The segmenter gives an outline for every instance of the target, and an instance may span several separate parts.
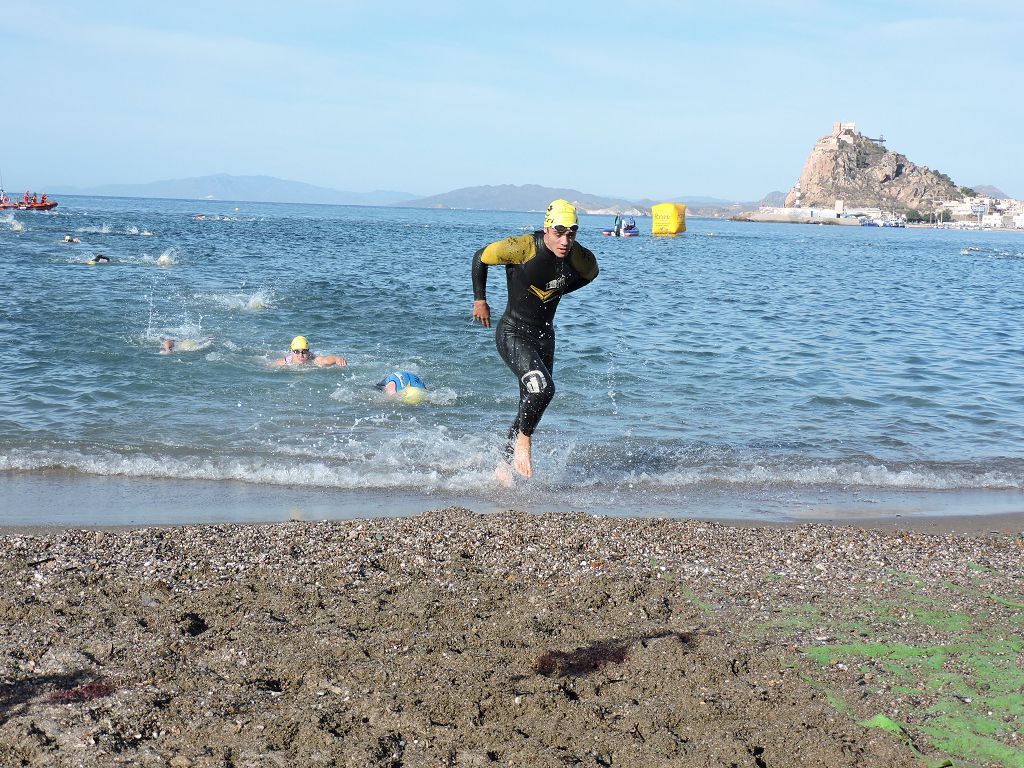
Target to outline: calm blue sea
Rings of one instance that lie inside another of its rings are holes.
[[[583,217],[579,240],[597,253],[602,272],[596,283],[564,299],[557,314],[556,396],[535,436],[536,476],[507,491],[492,478],[499,447],[516,408],[517,386],[494,349],[493,333],[471,323],[470,255],[487,242],[540,227],[542,214],[69,197],[53,212],[0,214],[0,523],[113,523],[353,514],[424,509],[457,500],[483,510],[499,507],[783,518],[842,508],[886,513],[907,501],[969,494],[976,509],[1024,509],[1024,234],[757,224],[691,219],[685,236],[623,239],[600,237],[612,217]],[[372,385],[396,367],[418,372],[432,389],[426,402],[414,407],[384,400]],[[308,336],[314,349],[347,357],[346,369],[276,369],[272,365],[297,333]],[[489,298],[495,311],[504,306],[504,274],[492,269]],[[159,354],[166,337],[189,340],[198,350]],[[96,252],[110,256],[110,265],[85,266]]]

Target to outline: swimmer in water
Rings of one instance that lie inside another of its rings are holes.
[[[318,355],[311,351],[307,337],[299,335],[293,339],[291,345],[291,352],[282,359],[277,361],[276,366],[293,366],[311,364],[321,367],[336,366],[347,366],[347,361],[342,357],[335,355]]]
[[[64,236],[64,243],[81,243],[80,238],[69,234]]]
[[[193,339],[182,339],[166,338],[162,343],[161,354],[170,354],[175,351],[180,352],[191,352],[202,351],[209,348],[212,344],[212,340],[208,339],[197,340]]]
[[[377,389],[383,392],[389,397],[395,397],[409,404],[417,404],[423,401],[427,386],[417,374],[407,371],[395,371],[376,385]]]
[[[86,262],[86,265],[93,266],[99,264],[106,264],[110,263],[110,258],[102,254],[96,254],[94,257]]]

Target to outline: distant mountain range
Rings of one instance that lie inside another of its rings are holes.
[[[971,188],[980,195],[987,196],[996,199],[1009,199],[1012,197],[993,185],[975,185]]]
[[[649,214],[651,206],[659,202],[685,202],[694,212],[708,208],[724,208],[738,206],[736,202],[712,197],[679,195],[661,200],[644,199],[636,200],[596,195],[569,188],[553,188],[537,185],[488,185],[462,188],[441,194],[419,198],[397,204],[404,207],[472,209],[520,211],[543,211],[552,200],[561,198],[572,202],[577,208],[592,214],[615,214],[642,215]]]
[[[505,185],[468,187],[426,197],[398,191],[351,192],[267,176],[238,176],[218,174],[208,176],[157,181],[143,184],[110,184],[92,187],[57,186],[47,189],[50,194],[235,201],[298,203],[517,211],[543,211],[552,200],[560,198],[570,200],[582,211],[594,214],[648,215],[653,204],[670,201],[686,203],[691,214],[713,216],[728,215],[756,203],[737,202],[714,197],[679,195],[659,200],[648,199],[632,200],[620,197],[596,195],[569,188],[553,188],[537,185]]]
[[[263,202],[309,203],[344,205],[388,206],[414,199],[414,194],[396,191],[350,192],[267,176],[236,176],[225,174],[158,181],[142,184],[111,184],[93,187],[56,187],[49,190],[51,194],[128,197]]]
[[[478,186],[462,188],[441,194],[419,198],[397,204],[404,207],[528,211],[543,211],[553,199],[567,199],[579,208],[589,211],[616,212],[638,208],[638,203],[626,199],[600,196],[564,188],[551,188],[529,184],[520,186],[514,185]]]
[[[786,195],[788,193],[781,191],[772,191],[765,196],[760,202],[762,205],[776,207],[780,207],[784,206]]]

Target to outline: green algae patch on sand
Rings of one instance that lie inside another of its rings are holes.
[[[789,630],[792,635],[794,630],[804,630],[819,626],[823,623],[822,610],[814,605],[807,604],[792,608],[765,622],[768,627],[781,630]]]
[[[911,612],[914,618],[919,622],[937,629],[949,632],[962,632],[968,630],[972,625],[973,619],[969,614],[949,611],[912,609]]]
[[[805,648],[806,655],[824,668],[843,662],[872,661],[891,693],[912,698],[926,691],[938,699],[929,706],[904,703],[903,709],[919,736],[917,740],[958,759],[974,764],[1009,766],[1024,768],[1024,750],[1007,744],[1000,740],[1018,731],[1024,718],[1024,674],[1019,662],[1022,645],[1021,640],[993,639],[978,635],[947,646],[915,647],[898,643],[860,643]],[[896,733],[892,727],[904,728],[885,715],[880,714],[860,724]],[[850,707],[844,702],[833,707],[846,714]]]
[[[924,755],[919,751],[908,733],[903,726],[883,713],[879,713],[869,719],[857,722],[862,727],[879,729],[891,734],[910,747],[928,768],[951,768],[954,764],[951,760],[942,758],[930,758]]]
[[[689,603],[700,610],[704,614],[708,616],[714,615],[716,611],[715,607],[709,603],[700,599],[694,590],[684,584],[677,582],[679,591]]]
[[[843,645],[829,645],[803,649],[807,655],[822,666],[849,659],[860,659],[865,658],[898,663],[891,667],[895,669],[906,668],[901,662],[910,662],[934,669],[941,669],[952,649],[940,646],[924,648],[918,648],[897,643],[854,643]]]
[[[1007,599],[994,594],[989,594],[990,599],[999,604],[1017,611],[1024,611],[1024,604]],[[1018,615],[1016,618],[1021,619],[1022,617]]]
[[[920,730],[929,740],[933,746],[948,754],[959,756],[963,759],[1011,768],[1024,768],[1024,749],[1015,749],[995,739],[973,732],[968,721],[951,718],[931,722],[920,726]]]
[[[901,737],[902,738],[909,740],[902,726],[897,723],[883,713],[880,713],[867,720],[857,723],[863,727],[878,728]]]

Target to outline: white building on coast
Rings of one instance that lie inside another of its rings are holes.
[[[1024,229],[1024,201],[1013,199],[1002,199],[983,196],[975,196],[959,201],[952,200],[938,201],[934,207],[936,213],[941,214],[943,210],[948,210],[953,219],[945,225],[954,227],[963,226],[986,229]]]

